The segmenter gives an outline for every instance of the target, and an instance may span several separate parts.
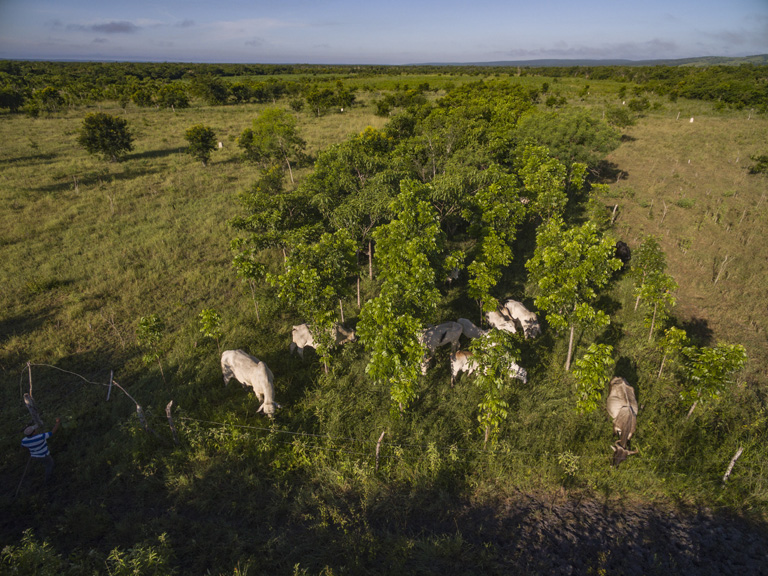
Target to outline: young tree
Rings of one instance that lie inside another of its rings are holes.
[[[426,199],[427,188],[412,181],[404,181],[401,185],[401,193],[391,206],[395,218],[389,223],[381,226],[372,233],[377,247],[376,258],[382,283],[380,295],[366,303],[361,311],[357,334],[371,355],[366,371],[374,380],[389,385],[392,401],[403,411],[417,395],[417,384],[421,375],[421,364],[425,351],[420,341],[424,318],[435,311],[441,295],[435,286],[435,269],[431,262],[440,252],[441,231],[436,213]]]
[[[217,147],[217,138],[212,128],[201,124],[198,124],[186,130],[185,134],[185,138],[189,144],[187,151],[192,157],[202,162],[205,167],[210,158],[211,154]]]
[[[612,357],[613,347],[609,345],[592,343],[583,357],[574,361],[574,374],[577,395],[576,404],[577,411],[583,414],[591,412],[597,408],[610,377],[610,370],[614,363]]]
[[[256,257],[256,251],[252,248],[246,248],[236,254],[232,263],[237,275],[249,286],[256,313],[257,321],[260,321],[258,302],[256,298],[256,284],[266,277],[266,266],[258,261]],[[234,251],[243,247],[240,243],[235,242],[232,247]]]
[[[635,309],[636,311],[644,292],[644,286],[650,277],[655,274],[664,273],[667,266],[666,257],[655,236],[647,236],[636,250],[632,253],[631,269],[630,274],[634,281],[634,292],[636,296]]]
[[[664,336],[657,345],[663,350],[663,355],[658,374],[658,378],[662,376],[665,363],[668,357],[675,358],[688,343],[688,337],[685,331],[674,327],[670,327],[665,331]]]
[[[511,364],[520,361],[520,350],[515,344],[513,336],[505,332],[493,329],[484,337],[474,339],[470,345],[473,362],[478,366],[475,370],[475,383],[483,392],[482,400],[478,406],[479,410],[478,419],[480,432],[484,434],[484,444],[491,440],[492,444],[496,440],[501,423],[507,418],[509,405],[507,400],[512,388]]]
[[[163,380],[165,382],[163,367],[161,361],[163,332],[165,331],[165,325],[162,319],[156,314],[152,314],[140,318],[137,330],[137,340],[139,344],[146,352],[142,359],[147,364],[157,360]]]
[[[669,317],[670,311],[674,306],[676,302],[673,292],[677,290],[678,286],[674,279],[670,276],[662,272],[655,272],[646,277],[638,296],[642,296],[648,307],[648,311],[646,315],[646,324],[649,328],[649,334],[648,341],[652,339],[657,320],[660,324],[665,319]]]
[[[601,234],[593,223],[588,222],[578,227],[564,229],[564,222],[559,218],[554,218],[539,227],[534,255],[526,264],[533,280],[537,283],[539,294],[535,300],[535,305],[546,313],[547,321],[556,331],[570,329],[568,351],[565,367],[567,372],[570,368],[576,326],[599,328],[607,325],[611,320],[606,313],[594,307],[598,290],[607,284],[612,274],[622,266],[621,261],[614,257],[615,245],[613,240]]]
[[[356,264],[355,253],[355,244],[350,234],[345,229],[332,234],[325,233],[316,244],[298,244],[285,261],[285,272],[278,276],[267,274],[267,280],[277,288],[279,298],[287,304],[295,307],[301,317],[308,323],[317,345],[316,350],[321,357],[327,373],[332,344],[331,332],[336,314],[337,305],[349,291],[348,279],[354,273]]]
[[[732,380],[733,376],[744,367],[747,357],[745,348],[741,345],[720,344],[712,348],[691,346],[683,349],[684,367],[687,383],[682,392],[683,399],[693,402],[688,414],[688,418],[699,403],[711,399],[718,398]]]
[[[252,128],[244,130],[238,140],[238,145],[242,148],[247,159],[260,163],[271,163],[286,164],[292,184],[294,182],[291,162],[300,159],[307,143],[298,135],[296,118],[288,111],[276,108],[268,108],[261,112],[259,116],[253,120]]]
[[[204,337],[213,339],[216,341],[219,354],[221,354],[220,340],[223,334],[221,328],[221,317],[219,313],[213,309],[203,309],[199,315],[200,332]]]
[[[101,154],[106,159],[110,159],[114,162],[125,153],[133,149],[133,136],[129,129],[127,120],[101,112],[87,114],[80,129],[77,142],[91,154]]]

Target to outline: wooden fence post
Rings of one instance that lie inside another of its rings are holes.
[[[110,378],[109,383],[108,392],[107,396],[106,401],[109,401],[110,400],[110,396],[113,383],[113,372],[111,369],[110,374]]]
[[[725,484],[729,477],[736,462],[741,455],[743,451],[743,447],[739,447],[736,453],[731,460],[726,472],[722,480],[723,484]]]

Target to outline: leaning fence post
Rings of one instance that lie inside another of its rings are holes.
[[[175,446],[179,444],[177,433],[173,420],[171,410],[172,410],[173,400],[171,400],[166,407],[166,413],[170,428],[172,432],[174,442]]]
[[[34,422],[41,431],[43,431],[44,427],[43,421],[40,417],[35,404],[34,400],[30,394],[25,393],[23,396],[24,401],[29,412]]]
[[[377,443],[375,455],[375,472],[378,472],[379,463],[380,451],[381,444],[385,435],[386,431],[383,431],[380,436]]]

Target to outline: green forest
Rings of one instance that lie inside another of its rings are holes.
[[[0,192],[2,199],[0,352],[2,420],[0,567],[8,574],[466,574],[543,573],[646,574],[683,572],[711,559],[702,544],[673,546],[678,533],[695,542],[697,517],[744,536],[747,569],[766,560],[768,493],[768,347],[763,280],[767,273],[768,65],[511,67],[473,66],[343,66],[0,62],[0,68]],[[269,368],[270,379],[227,383],[226,351],[241,350]],[[33,420],[48,431],[58,430],[47,440],[55,465],[51,479],[20,441]],[[600,522],[637,529],[631,518],[643,518],[645,556],[621,552],[632,536],[590,532]],[[653,523],[672,516],[681,520],[667,532]],[[616,377],[632,388],[616,401]]]

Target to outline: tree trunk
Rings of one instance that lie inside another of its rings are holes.
[[[657,309],[658,303],[654,303],[654,311],[650,328],[648,340],[651,341],[653,333],[657,311]]]
[[[159,356],[157,359],[158,363],[164,383],[167,384],[167,382],[164,376],[164,373],[162,365]]]
[[[666,351],[663,356],[660,368],[658,374],[659,379],[662,375],[662,373],[667,355]]]
[[[360,276],[358,273],[357,280],[357,304],[359,310],[361,306],[360,280]]]
[[[569,344],[567,357],[565,367],[566,372],[569,372],[572,356],[575,327],[576,326],[572,325],[570,331]]]
[[[637,311],[641,297],[642,296],[638,295],[636,301],[635,305],[634,310]]]
[[[369,264],[369,280],[373,280],[372,256],[372,243],[370,240],[369,242],[368,256]]]
[[[344,319],[343,304],[341,299],[339,299],[340,312],[341,322],[344,323]]]
[[[698,399],[697,401],[695,401],[689,410],[687,414],[686,419],[689,419],[691,416],[698,403]]]

